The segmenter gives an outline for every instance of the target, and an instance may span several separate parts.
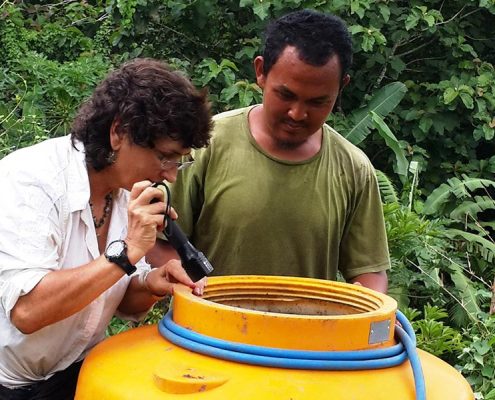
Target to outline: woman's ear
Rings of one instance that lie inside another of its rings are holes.
[[[125,135],[121,132],[120,125],[120,121],[118,117],[115,117],[111,125],[109,134],[110,136],[110,144],[113,151],[118,151],[120,148],[124,140]]]

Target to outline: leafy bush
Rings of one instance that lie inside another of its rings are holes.
[[[12,62],[13,67],[0,69],[0,86],[2,90],[0,96],[0,129],[0,158],[14,149],[25,146],[46,138],[68,134],[74,114],[81,102],[90,95],[95,86],[107,72],[109,67],[108,63],[99,57],[88,57],[61,64],[56,61],[50,60],[33,52],[28,52],[22,59]]]
[[[475,390],[476,399],[480,399],[491,400],[495,399],[495,316],[484,315],[480,315],[480,319],[483,323],[472,324],[467,328],[463,330],[464,347],[459,354],[456,364],[457,369],[464,375]]]
[[[411,323],[416,334],[418,347],[432,354],[445,359],[456,360],[455,355],[464,348],[464,344],[461,333],[445,324],[443,320],[448,319],[448,313],[444,310],[428,304],[424,306],[421,320],[416,318],[422,314],[418,311],[413,309],[405,309],[404,313]]]
[[[160,321],[168,310],[170,303],[170,297],[167,297],[162,300],[156,303],[148,313],[142,321],[138,322],[123,320],[117,317],[113,317],[110,323],[107,328],[106,332],[106,336],[112,336],[116,334],[121,333],[129,329],[141,326],[156,324]]]

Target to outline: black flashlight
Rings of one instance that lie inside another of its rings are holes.
[[[165,187],[167,199],[166,200],[166,213],[164,217],[165,226],[163,233],[171,245],[177,252],[181,259],[182,265],[189,277],[195,282],[210,274],[214,270],[211,264],[202,252],[195,248],[182,231],[175,221],[172,220],[168,214],[170,207],[170,191],[167,185],[162,182],[156,182],[152,186],[154,187],[163,186]],[[155,198],[151,202],[151,203],[159,201]]]

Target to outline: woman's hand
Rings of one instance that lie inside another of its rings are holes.
[[[202,296],[204,292],[204,289],[207,285],[207,278],[206,276],[199,280],[200,281],[195,282],[195,288],[192,293],[198,296]]]
[[[128,229],[126,241],[128,248],[128,255],[130,262],[134,264],[146,254],[155,245],[157,231],[163,229],[165,206],[163,199],[164,194],[161,190],[151,186],[151,181],[144,181],[134,184],[130,193],[130,199],[128,207]],[[176,210],[170,209],[170,215],[173,220],[177,218]],[[152,199],[158,199],[160,200],[151,204]]]
[[[189,277],[183,268],[179,260],[173,259],[160,267],[154,268],[145,276],[143,283],[144,285],[153,296],[160,297],[173,294],[174,283],[180,283],[191,288],[195,294],[202,294],[206,281],[201,280],[195,284]]]

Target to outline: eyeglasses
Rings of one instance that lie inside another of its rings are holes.
[[[188,154],[190,155],[185,156],[185,161],[175,161],[169,160],[161,153],[155,150],[157,157],[160,162],[160,166],[162,170],[168,170],[172,169],[177,168],[178,171],[182,170],[188,167],[194,163],[194,159],[193,159],[192,155]]]

